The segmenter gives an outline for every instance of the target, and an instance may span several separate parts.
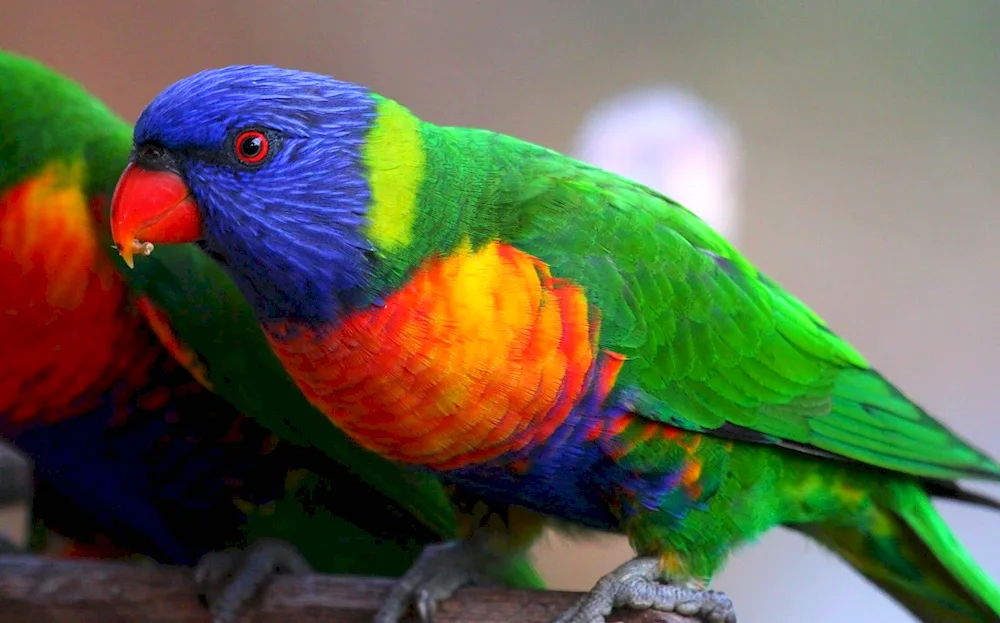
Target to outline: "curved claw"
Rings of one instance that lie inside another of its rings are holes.
[[[416,603],[417,615],[422,623],[433,623],[437,610],[437,600],[433,598],[432,593],[425,589],[419,591],[416,597]]]
[[[413,605],[421,623],[433,623],[439,602],[448,598],[460,587],[471,584],[484,585],[492,582],[486,570],[497,556],[473,541],[455,540],[427,546],[410,569],[391,590],[383,605],[375,615],[372,623],[397,623]]]
[[[603,623],[614,608],[624,607],[642,610],[650,609],[698,618],[705,623],[738,623],[732,603],[723,592],[694,589],[662,583],[659,579],[660,565],[656,558],[640,557],[626,563],[601,578],[590,592],[557,619],[554,623]]]
[[[312,568],[297,549],[287,542],[277,539],[261,539],[245,550],[231,549],[209,553],[202,557],[195,570],[195,580],[201,595],[206,597],[214,623],[232,623],[237,620],[240,611],[274,574],[302,575],[312,572]],[[209,601],[207,595],[213,591],[217,596]]]

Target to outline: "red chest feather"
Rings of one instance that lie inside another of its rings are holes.
[[[98,243],[89,206],[77,182],[79,175],[72,167],[54,167],[0,195],[0,376],[0,412],[16,425],[38,417],[48,421],[74,414],[87,406],[85,397],[122,374],[138,362],[122,353],[130,336],[141,330],[142,319],[127,310],[125,287]]]

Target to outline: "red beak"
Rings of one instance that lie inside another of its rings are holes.
[[[194,242],[202,238],[202,224],[197,204],[191,196],[189,188],[178,174],[168,171],[145,169],[131,162],[125,169],[116,186],[111,204],[111,226],[112,236],[121,256],[129,267],[133,268],[133,255],[138,251],[147,256],[153,251],[153,243],[183,243]]]

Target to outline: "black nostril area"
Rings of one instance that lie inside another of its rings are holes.
[[[173,154],[163,146],[152,144],[144,144],[136,147],[132,159],[135,164],[147,170],[178,172],[177,160]]]

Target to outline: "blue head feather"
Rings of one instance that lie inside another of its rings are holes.
[[[203,248],[228,270],[266,328],[273,320],[286,319],[317,326],[334,321],[343,311],[371,303],[375,296],[367,290],[372,246],[361,232],[372,196],[360,150],[376,117],[376,104],[367,88],[317,74],[268,66],[247,65],[204,71],[172,84],[149,104],[137,121],[134,132],[135,145],[154,144],[170,151],[201,210],[205,236]],[[234,137],[246,129],[264,129],[271,138],[267,161],[257,167],[245,166],[234,156]]]

